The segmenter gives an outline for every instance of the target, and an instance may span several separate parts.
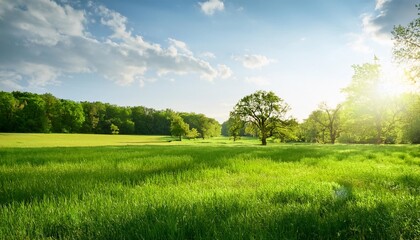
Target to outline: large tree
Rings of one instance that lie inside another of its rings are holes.
[[[315,124],[320,126],[318,128],[323,130],[323,134],[322,138],[324,143],[326,142],[325,137],[325,131],[327,131],[329,135],[329,143],[334,144],[340,133],[342,129],[340,121],[340,115],[341,103],[334,108],[328,107],[326,103],[320,103],[318,110],[313,111],[309,117],[309,119],[312,119]]]
[[[237,118],[241,121],[245,123],[253,125],[258,131],[261,139],[262,145],[266,145],[268,137],[272,136],[275,129],[284,125],[285,117],[286,113],[290,110],[290,108],[287,103],[272,92],[258,91],[254,93],[246,96],[241,99],[235,106],[233,110],[229,115],[233,118]]]
[[[420,17],[417,18],[411,22],[406,26],[399,25],[394,27],[392,33],[394,37],[394,56],[397,61],[402,64],[408,66],[408,76],[415,82],[420,82]],[[418,15],[420,16],[420,8],[420,4],[415,6],[419,9]]]
[[[187,123],[185,123],[181,116],[178,114],[173,114],[171,118],[171,122],[170,127],[172,137],[173,136],[177,136],[179,137],[179,141],[182,141],[182,137],[187,135],[189,132],[190,131],[189,126]]]
[[[401,108],[394,97],[384,94],[381,89],[383,82],[379,63],[364,63],[366,64],[353,66],[354,72],[351,83],[343,90],[347,95],[347,99],[344,104],[343,109],[345,115],[345,138],[350,139],[350,142],[369,143],[375,143],[379,144],[387,142],[393,142],[396,138],[396,127],[401,118]]]

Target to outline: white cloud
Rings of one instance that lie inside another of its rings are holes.
[[[44,87],[47,85],[53,84],[57,84],[59,83],[56,79],[60,74],[60,72],[58,71],[53,67],[46,65],[42,64],[26,63],[21,65],[20,73],[25,76],[31,76],[29,80],[29,85],[33,87]]]
[[[18,90],[23,90],[23,88],[19,83],[19,82],[22,78],[20,75],[15,73],[16,72],[4,71],[0,71],[0,83],[5,89]]]
[[[347,45],[355,52],[366,54],[370,54],[373,52],[372,48],[373,44],[378,43],[385,46],[390,46],[393,44],[391,30],[392,32],[394,26],[399,24],[404,25],[413,20],[417,16],[415,5],[411,0],[376,0],[375,9],[370,12],[366,12],[361,15],[361,32],[357,33],[348,33],[349,42]]]
[[[174,51],[178,52],[178,51],[182,54],[189,55],[187,56],[192,56],[193,54],[188,48],[186,43],[175,39],[169,38],[170,48]]]
[[[270,85],[270,81],[267,79],[263,77],[259,76],[255,76],[251,77],[246,77],[245,80],[246,82],[254,84],[258,86],[265,86]]]
[[[199,5],[201,6],[201,10],[207,15],[212,15],[217,11],[223,11],[224,9],[224,4],[222,1],[218,0],[209,0],[205,2],[200,2]]]
[[[139,85],[142,89],[145,85],[147,81],[147,83],[152,83],[156,81],[156,79],[152,78],[146,78],[142,76],[142,77],[139,78]]]
[[[218,75],[221,79],[225,79],[230,78],[233,74],[233,72],[228,66],[221,64],[219,65],[218,66]]]
[[[106,26],[110,27],[114,32],[115,33],[111,36],[114,38],[129,38],[131,34],[131,32],[127,31],[126,26],[127,22],[127,18],[119,13],[111,10],[102,5],[101,5],[95,9],[99,14],[101,17],[101,23]]]
[[[204,52],[200,54],[201,57],[211,59],[215,59],[216,57],[214,53],[210,52]]]
[[[49,46],[54,46],[66,36],[83,36],[85,16],[83,11],[78,11],[68,6],[63,7],[52,1],[46,0],[32,1],[26,2],[21,0],[11,1],[4,0],[1,4],[7,7],[5,11],[0,12],[2,20],[6,21],[11,18],[14,20],[8,24],[16,30],[12,33],[24,38],[28,43],[32,43]],[[20,7],[25,6],[31,11],[25,11]]]
[[[101,75],[120,85],[129,85],[137,81],[140,85],[148,81],[141,80],[146,72],[154,72],[158,74],[196,74],[202,78],[211,81],[219,75],[218,70],[206,61],[195,56],[186,43],[172,38],[168,38],[168,44],[166,48],[158,44],[144,40],[142,36],[133,34],[127,27],[128,19],[124,16],[102,5],[98,6],[90,2],[86,5],[92,9],[76,9],[66,4],[61,5],[51,0],[28,1],[24,0],[1,0],[0,5],[0,27],[1,31],[0,46],[0,72],[8,72],[11,77],[1,82],[10,86],[14,85],[17,90],[19,86],[37,86],[41,87],[59,83],[57,79],[61,76],[82,73],[93,73]],[[109,36],[97,37],[89,30],[88,24],[95,24],[108,28],[110,32]],[[229,72],[225,71],[223,76],[227,76]],[[92,21],[96,18],[101,21]]]
[[[389,2],[389,0],[376,0],[375,10],[381,10],[379,9],[383,8],[384,4],[387,2]]]
[[[243,66],[250,69],[257,69],[267,65],[275,61],[267,57],[262,55],[253,54],[255,55],[249,55],[247,54],[243,56],[234,56],[233,58],[234,60],[242,62]]]
[[[417,11],[413,0],[376,0],[375,10],[372,12],[366,13],[362,15],[362,24],[363,32],[373,40],[379,43],[383,44],[388,45],[392,44],[392,37],[391,32],[394,26],[401,24],[405,25],[406,24],[417,17]]]

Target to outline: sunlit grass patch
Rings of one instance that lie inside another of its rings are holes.
[[[401,239],[415,239],[420,237],[420,167],[417,163],[419,150],[417,146],[305,145],[284,145],[274,144],[264,147],[257,145],[237,144],[187,143],[133,146],[79,147],[0,148],[0,239],[50,238],[87,239],[201,239],[323,239],[328,238]]]
[[[160,136],[116,135],[92,134],[34,134],[4,133],[0,133],[0,147],[19,147],[23,148],[28,147],[65,147],[88,146],[108,146],[113,145],[117,146],[134,145],[161,144],[167,143],[173,139],[170,137],[164,136]]]

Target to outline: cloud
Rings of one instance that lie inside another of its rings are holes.
[[[269,80],[263,77],[259,76],[255,76],[251,77],[246,77],[245,80],[246,82],[254,84],[258,86],[265,86],[270,85],[270,84]]]
[[[371,12],[366,12],[361,15],[361,32],[357,33],[351,33],[347,34],[349,41],[348,45],[353,51],[364,54],[371,54],[373,51],[371,47],[373,43],[389,46],[393,45],[391,30],[392,32],[394,26],[401,24],[404,25],[416,18],[417,12],[414,4],[412,0],[376,0],[375,8]]]
[[[204,52],[200,54],[201,57],[211,59],[215,59],[216,57],[214,53],[210,52]]]
[[[205,2],[200,2],[199,5],[201,6],[201,10],[207,15],[212,15],[217,11],[223,11],[224,9],[224,4],[222,1],[218,0],[209,0]]]
[[[193,54],[188,48],[186,43],[175,39],[170,38],[168,39],[170,43],[170,48],[169,46],[170,51],[174,51],[176,56],[179,51],[182,54],[189,56],[192,56]]]
[[[22,78],[22,77],[14,72],[4,71],[0,71],[0,85],[1,85],[5,88],[3,89],[19,90],[23,90],[23,88],[19,83],[19,82]]]
[[[233,72],[228,66],[221,64],[219,65],[218,66],[218,75],[221,79],[225,79],[230,78],[233,74]]]
[[[42,87],[52,84],[59,84],[58,78],[62,76],[83,73],[89,73],[98,74],[120,85],[129,85],[137,81],[140,85],[145,83],[144,77],[145,73],[168,74],[197,74],[203,79],[211,81],[220,76],[227,76],[228,71],[223,67],[214,67],[208,62],[194,55],[185,42],[169,37],[167,47],[145,40],[142,36],[133,34],[127,27],[128,18],[102,5],[98,6],[90,2],[85,9],[77,9],[67,4],[62,5],[50,0],[27,1],[23,0],[2,0],[0,4],[0,63],[1,80],[3,85],[14,86],[14,88],[35,86]],[[104,36],[96,36],[90,30],[96,27],[108,29],[108,34]],[[10,79],[3,79],[8,75]]]
[[[267,65],[275,61],[271,59],[270,59],[265,56],[261,55],[249,55],[247,54],[243,56],[234,56],[233,59],[237,61],[242,62],[242,65],[247,68],[252,69],[257,69]]]
[[[385,3],[389,1],[390,0],[376,0],[375,10],[379,10],[383,7]]]
[[[362,15],[362,24],[363,32],[375,41],[384,44],[392,44],[392,37],[391,32],[395,25],[403,24],[404,25],[416,18],[417,14],[417,10],[415,6],[414,1],[410,0],[376,0],[375,10],[372,12],[366,13]]]

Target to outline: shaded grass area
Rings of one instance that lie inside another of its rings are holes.
[[[270,146],[197,144],[178,145],[170,145],[45,148],[0,148],[0,239],[50,238],[57,239],[291,239],[420,239],[420,151],[418,146],[302,145],[274,145]]]

